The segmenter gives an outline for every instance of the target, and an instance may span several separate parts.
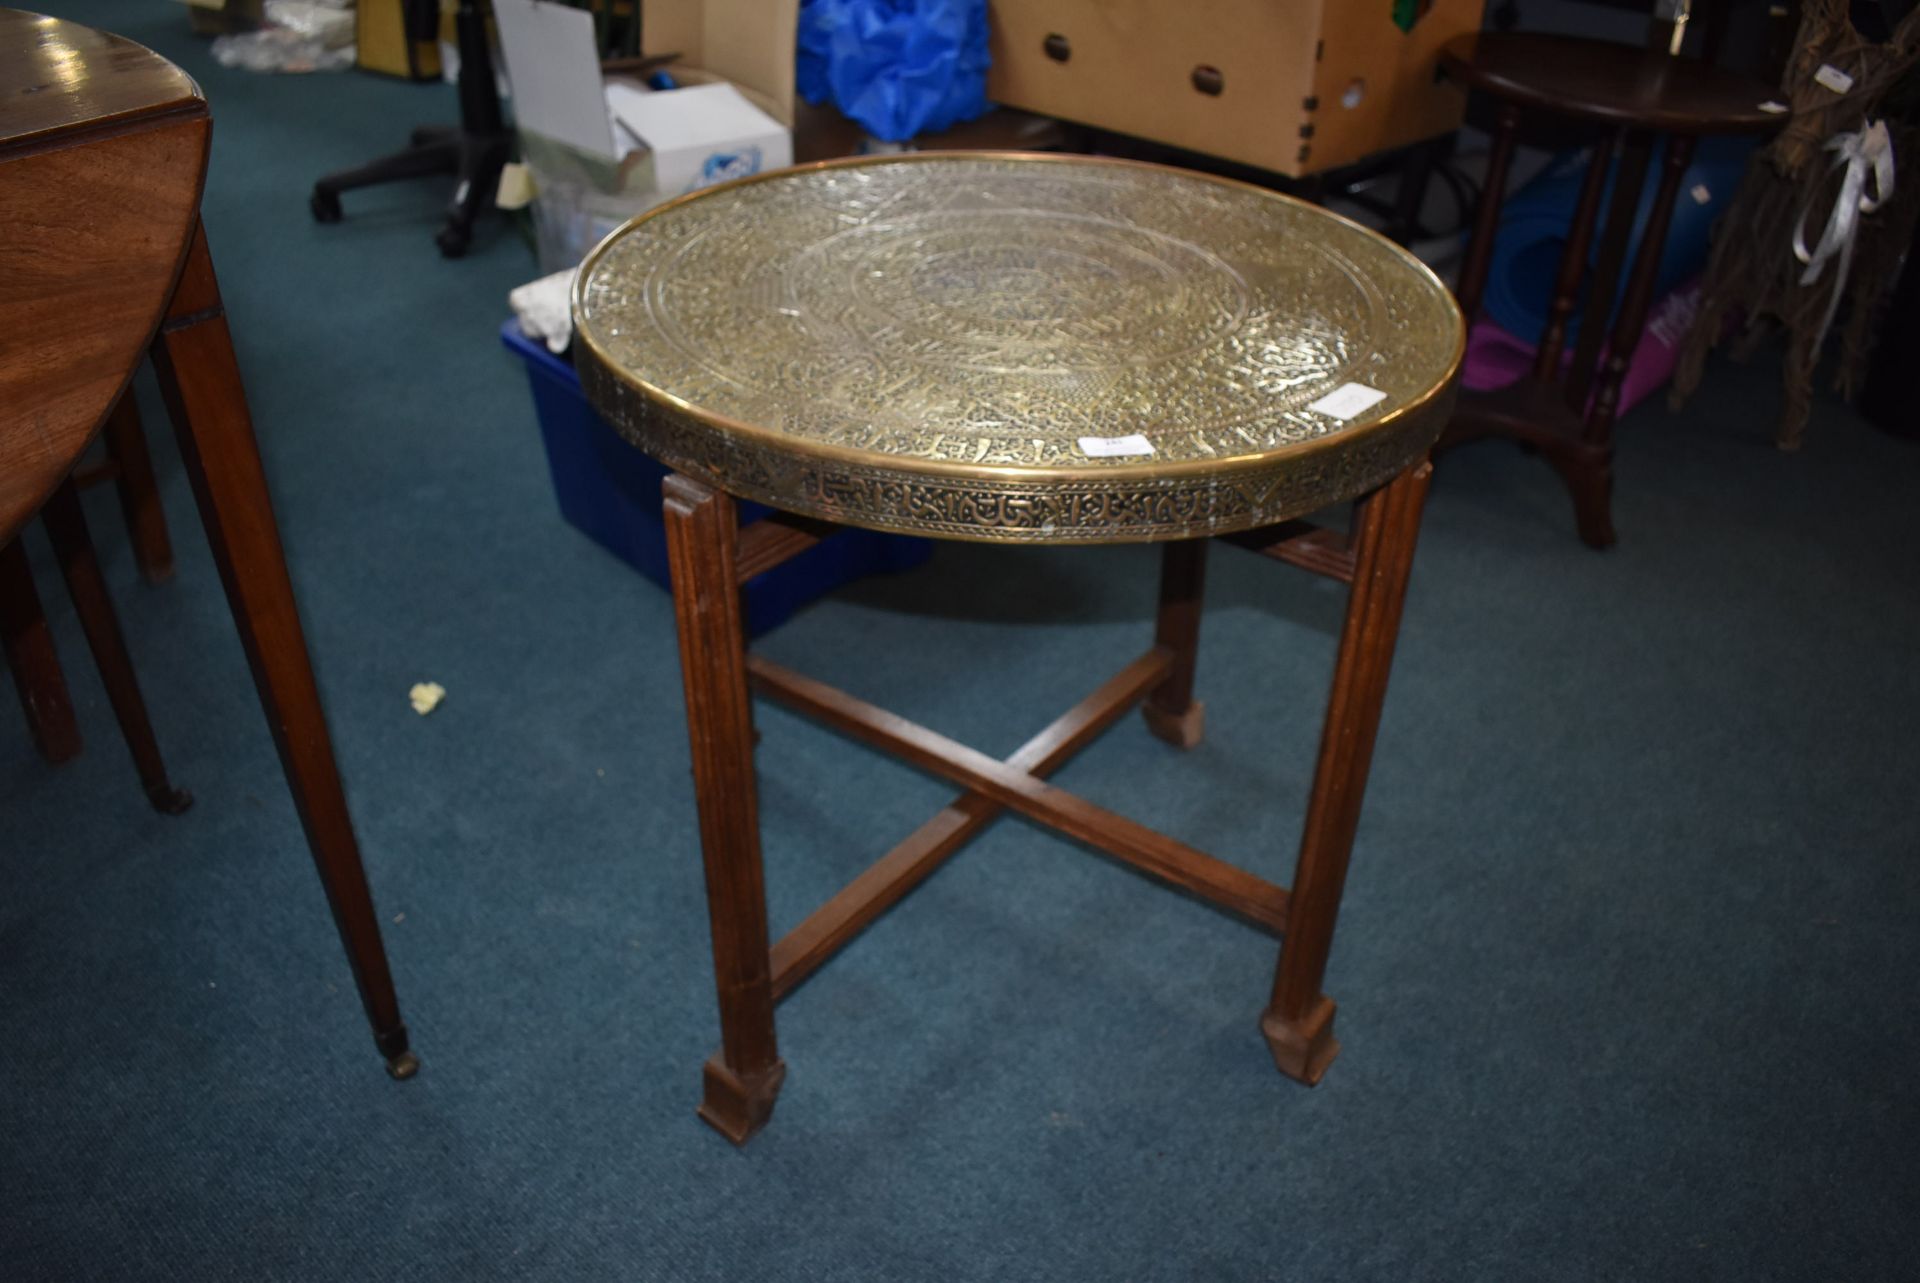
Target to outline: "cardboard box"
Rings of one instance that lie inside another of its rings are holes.
[[[658,203],[698,187],[791,164],[795,38],[799,0],[644,0],[643,54],[680,54],[666,70],[681,87],[651,93],[633,82],[603,81],[593,51],[582,49],[579,28],[586,15],[536,0],[503,0],[494,7],[510,77],[518,54],[524,67],[515,88],[521,147],[536,192],[533,207],[538,257],[547,271],[570,266],[614,227]]]
[[[990,98],[1005,104],[1299,177],[1458,128],[1464,113],[1465,94],[1436,78],[1438,51],[1448,40],[1481,27],[1485,0],[1097,0],[990,0]]]
[[[195,34],[216,35],[255,30],[264,24],[263,0],[185,0],[191,29]]]
[[[718,81],[610,99],[617,123],[648,147],[652,187],[661,200],[734,178],[792,164],[792,131],[746,99],[731,83]]]
[[[406,26],[405,0],[358,0],[356,8],[356,64],[360,69],[417,80],[438,79],[442,75],[438,41],[432,33],[421,33],[424,38],[410,39]],[[440,18],[436,12],[434,24],[437,30]]]
[[[678,53],[681,57],[668,70],[682,85],[723,80],[735,86],[750,101],[790,131],[795,121],[795,65],[799,0],[642,0],[642,54]]]

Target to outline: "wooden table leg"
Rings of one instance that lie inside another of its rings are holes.
[[[70,478],[59,485],[42,510],[42,518],[50,535],[65,582],[124,738],[150,803],[163,814],[180,814],[192,805],[192,795],[170,783],[129,653],[89,534],[76,485]]]
[[[1696,140],[1687,134],[1668,137],[1662,168],[1662,177],[1633,265],[1600,369],[1592,403],[1584,425],[1584,440],[1611,452],[1612,428],[1617,415],[1623,382],[1645,330],[1677,196],[1694,153]]]
[[[129,385],[107,418],[103,432],[107,450],[114,464],[114,481],[128,529],[135,562],[148,583],[162,583],[174,573],[174,558],[146,437],[132,389]]]
[[[769,1121],[786,1072],[776,1042],[770,949],[758,815],[751,707],[737,574],[738,517],[731,496],[688,477],[673,473],[664,482],[664,517],[673,586],[694,778],[703,851],[723,1049],[706,1063],[700,1116],[734,1143],[742,1144]]]
[[[1195,747],[1204,735],[1204,704],[1192,698],[1202,609],[1206,555],[1209,539],[1202,538],[1164,544],[1156,643],[1172,653],[1172,669],[1165,680],[1149,694],[1142,711],[1151,734],[1183,749]]]
[[[81,751],[82,741],[73,707],[23,546],[18,537],[0,546],[0,638],[33,740],[45,760],[57,764],[70,760]]]
[[[1431,465],[1423,461],[1357,504],[1353,531],[1356,565],[1291,895],[1288,921],[1270,1003],[1261,1024],[1279,1070],[1308,1084],[1317,1083],[1339,1049],[1332,1031],[1335,1006],[1321,991],[1383,703]]]
[[[1475,225],[1455,291],[1457,300],[1470,326],[1475,319],[1489,274],[1510,162],[1516,146],[1520,115],[1517,106],[1504,103],[1499,111],[1480,203],[1476,213]]]
[[[410,1078],[419,1068],[408,1041],[308,655],[246,400],[203,230],[198,228],[181,278],[153,347],[154,362],[216,562],[297,808],[378,1045],[394,1078]]]
[[[1566,340],[1568,322],[1578,304],[1580,287],[1586,276],[1600,205],[1615,149],[1614,143],[1602,139],[1594,144],[1556,274],[1556,278],[1531,375],[1536,381],[1553,382],[1559,378]]]

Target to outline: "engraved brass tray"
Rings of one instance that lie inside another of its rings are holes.
[[[781,509],[874,529],[992,542],[1090,543],[1159,540],[1243,531],[1296,516],[1369,492],[1424,455],[1446,423],[1463,348],[1464,322],[1446,289],[1418,260],[1380,236],[1319,208],[1251,186],[1145,164],[1064,156],[938,153],[823,163],[709,188],[658,207],[614,232],[584,262],[574,290],[577,363],[592,403],[631,442],[672,468]],[[1312,404],[1350,383],[1385,394],[1378,402],[1341,417]]]

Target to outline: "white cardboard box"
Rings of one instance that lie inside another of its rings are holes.
[[[720,182],[792,164],[792,133],[748,101],[730,84],[718,82],[650,92],[609,95],[616,121],[646,145],[651,154],[654,188],[662,200]]]
[[[635,83],[603,79],[593,45],[591,14],[550,0],[494,0],[506,71],[512,80],[522,155],[532,179],[534,224],[540,263],[550,271],[570,266],[612,228],[653,206],[697,187],[792,163],[794,44],[799,0],[642,0],[644,54],[673,53],[679,56],[666,70],[682,87],[652,92]]]

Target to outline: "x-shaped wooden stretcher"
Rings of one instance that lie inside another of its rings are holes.
[[[706,1064],[702,1117],[738,1144],[768,1121],[783,1078],[772,1009],[820,966],[1006,810],[1014,810],[1283,937],[1281,957],[1262,1028],[1280,1070],[1306,1083],[1317,1082],[1339,1049],[1332,1035],[1334,1004],[1320,990],[1355,831],[1430,469],[1423,459],[1358,502],[1348,534],[1297,521],[1221,537],[1227,541],[1350,585],[1349,603],[1293,887],[1282,888],[1045,781],[1138,703],[1155,735],[1186,748],[1200,737],[1201,705],[1192,698],[1207,539],[1165,544],[1156,644],[1003,761],[746,651],[738,587],[841,528],[804,517],[775,515],[741,529],[727,493],[683,474],[667,478],[665,505],[721,1013],[722,1050]],[[768,937],[753,760],[752,689],[967,790],[770,947]]]

